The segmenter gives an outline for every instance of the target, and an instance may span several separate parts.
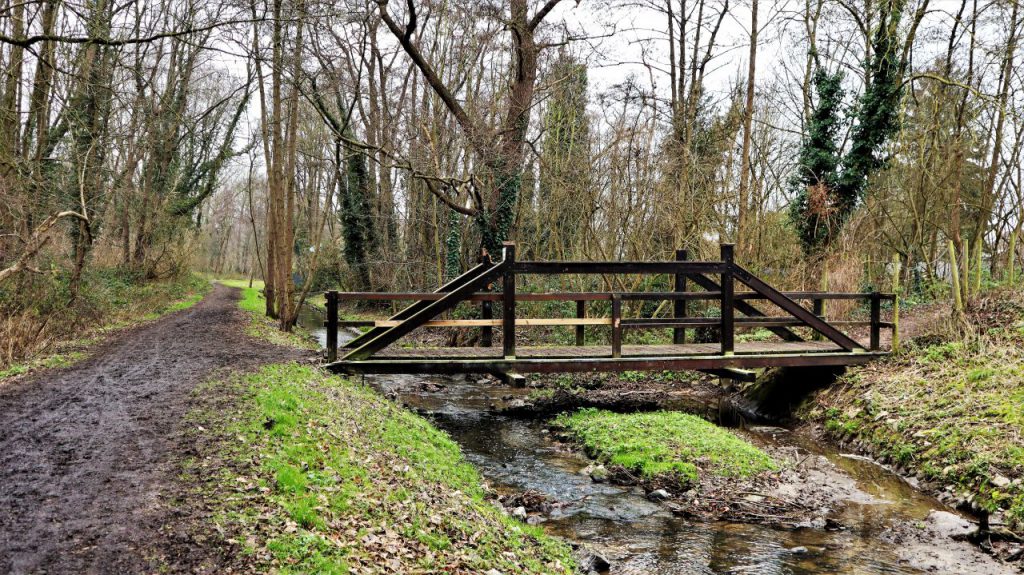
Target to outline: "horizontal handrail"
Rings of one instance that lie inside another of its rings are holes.
[[[621,323],[624,328],[665,328],[682,327],[686,328],[715,327],[720,326],[720,318],[686,317],[682,318],[622,318]],[[516,318],[516,327],[561,326],[610,326],[614,320],[610,317],[599,318]],[[790,317],[739,317],[734,320],[736,327],[763,327],[806,326],[803,321]],[[433,320],[423,323],[421,327],[473,328],[502,326],[502,319],[451,319],[449,320]],[[398,320],[339,320],[336,324],[340,327],[394,327],[403,323]],[[872,325],[870,320],[841,320],[829,322],[834,325],[867,326]],[[880,327],[889,327],[892,325],[881,321]]]
[[[517,261],[513,268],[516,274],[721,274],[727,267],[726,262],[696,261],[687,261],[683,262],[671,261],[624,261],[602,262],[570,261]]]
[[[701,291],[697,292],[522,292],[516,294],[516,301],[611,301],[613,295],[618,295],[625,301],[648,301],[717,300],[721,295],[719,291]],[[445,293],[411,292],[336,292],[340,300],[389,301],[432,301],[444,297]],[[869,292],[816,292],[781,292],[792,300],[870,300],[873,294]],[[464,301],[501,301],[502,293],[481,292],[468,296]],[[755,291],[735,292],[734,298],[738,300],[761,300],[768,299]],[[890,293],[879,293],[879,298],[884,301],[893,301],[896,295]]]

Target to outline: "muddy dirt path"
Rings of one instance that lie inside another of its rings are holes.
[[[237,290],[218,285],[204,300],[192,308],[124,332],[101,345],[89,359],[67,369],[45,372],[0,388],[0,573],[125,573],[152,572],[162,565],[199,566],[217,551],[198,548],[193,538],[173,536],[177,514],[173,501],[182,491],[175,478],[180,454],[186,451],[182,420],[189,408],[191,390],[219,370],[239,370],[265,363],[301,359],[302,352],[270,345],[244,336],[244,317],[236,306]]]

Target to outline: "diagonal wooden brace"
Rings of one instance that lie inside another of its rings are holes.
[[[445,293],[462,285],[479,274],[495,265],[489,258],[484,257],[479,264],[435,290],[433,293]],[[355,349],[383,333],[389,328],[374,328],[347,342],[343,347],[350,349]],[[416,302],[390,317],[388,321],[395,321],[407,319],[417,312],[427,307],[432,302],[428,300],[422,300]]]
[[[363,344],[349,352],[343,359],[349,361],[364,360],[432,319],[441,313],[456,306],[477,290],[483,288],[497,276],[503,273],[510,264],[507,260],[496,265],[492,265],[461,281],[461,285],[452,289],[443,297],[435,301],[423,302],[427,304],[402,318],[402,323],[394,327],[384,328],[374,337],[365,339]],[[469,274],[465,274],[459,278],[464,278]]]
[[[847,351],[864,350],[860,344],[840,331],[836,328],[799,304],[740,266],[734,265],[734,277],[768,300],[821,334]]]

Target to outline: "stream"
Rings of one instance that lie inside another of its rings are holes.
[[[818,528],[788,530],[747,523],[707,522],[680,518],[660,504],[649,501],[640,488],[595,482],[580,471],[590,463],[585,457],[560,448],[547,431],[545,421],[505,417],[491,412],[491,406],[510,396],[526,395],[530,390],[476,382],[480,377],[450,376],[385,375],[365,377],[365,382],[432,420],[461,446],[464,454],[498,492],[535,490],[562,504],[544,518],[543,526],[550,534],[597,549],[612,562],[610,573],[703,574],[817,574],[1014,573],[1009,567],[990,559],[970,544],[952,541],[946,533],[924,541],[907,541],[897,533],[928,531],[926,523],[964,521],[934,498],[922,494],[897,475],[867,459],[843,454],[804,435],[775,428],[735,430],[756,444],[771,444],[791,449],[806,457],[823,457],[833,464],[839,477],[860,494],[829,515],[846,527],[836,532]],[[326,336],[321,313],[309,308],[300,315],[300,324],[325,343]],[[424,391],[428,382],[444,388],[439,391]],[[350,332],[339,332],[339,342],[351,338]]]

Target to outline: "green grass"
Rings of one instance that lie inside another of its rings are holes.
[[[1013,328],[1024,314],[1024,299],[1020,292],[1008,291],[987,302],[987,313],[1000,309],[999,316],[987,315],[973,320],[985,329],[983,335],[966,338],[947,336],[947,341],[918,346],[910,345],[900,354],[850,373],[836,385],[818,395],[808,415],[824,423],[826,430],[840,439],[860,440],[877,456],[903,466],[930,482],[953,487],[957,494],[972,496],[976,504],[987,511],[1003,511],[1015,529],[1024,529],[1024,484],[1003,482],[1024,476],[1024,334]]]
[[[622,466],[647,478],[669,475],[677,476],[682,484],[696,483],[704,473],[728,477],[747,477],[766,471],[777,469],[777,465],[767,454],[731,432],[698,417],[680,412],[665,411],[646,413],[622,414],[593,409],[583,409],[572,414],[559,416],[554,423],[565,429],[583,445],[589,455],[605,463]]]
[[[88,356],[84,351],[70,351],[65,353],[58,353],[37,359],[29,362],[13,364],[4,369],[0,370],[0,380],[7,378],[25,374],[35,370],[65,367],[70,366]]]
[[[276,322],[265,315],[266,307],[266,301],[263,294],[264,284],[263,280],[254,280],[250,288],[248,280],[215,279],[215,281],[229,287],[239,288],[241,292],[241,298],[238,304],[240,308],[248,313],[250,317],[250,323],[246,330],[247,335],[279,345],[298,347],[311,350],[317,350],[319,346],[302,332],[297,326],[292,333],[281,332],[277,327]]]
[[[186,474],[194,479],[214,477],[198,494],[212,504],[214,528],[244,542],[243,549],[256,571],[286,573],[339,573],[484,572],[492,568],[504,573],[570,573],[573,567],[568,547],[534,527],[515,521],[486,500],[478,472],[464,460],[455,442],[427,421],[385,400],[372,390],[309,367],[289,364],[267,366],[258,372],[213,385],[237,388],[241,395],[236,412],[225,414],[221,408],[192,416],[220,437],[216,453],[193,460]],[[218,472],[205,467],[228,461]]]

